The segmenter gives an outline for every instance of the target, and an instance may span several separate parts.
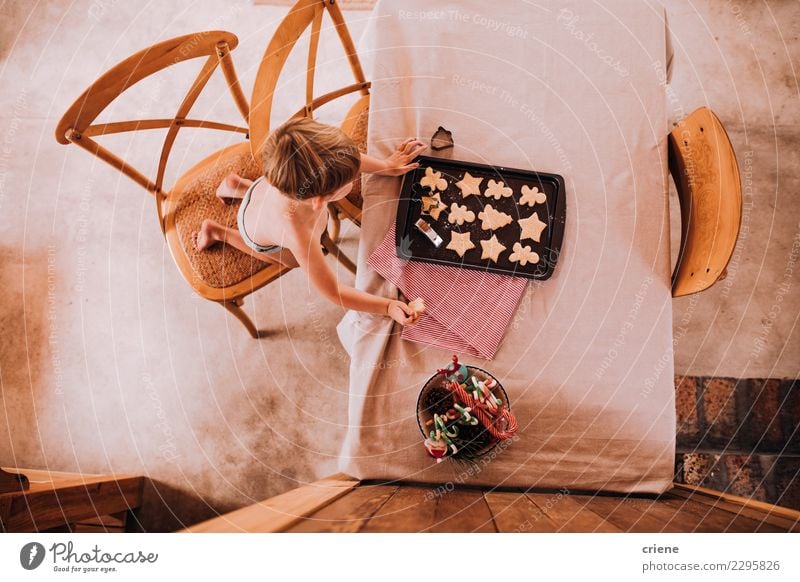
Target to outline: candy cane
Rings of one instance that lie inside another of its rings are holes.
[[[456,403],[457,404],[453,404],[460,414],[461,421],[465,422],[473,426],[478,424],[479,422],[478,418],[470,414],[472,409],[469,407],[463,407]]]
[[[466,391],[462,385],[455,381],[446,384],[447,388],[464,404],[470,407],[472,412],[479,420],[484,427],[496,438],[500,440],[506,440],[512,437],[518,429],[518,424],[515,417],[507,408],[503,408],[500,412],[499,416],[494,416],[486,410],[487,406],[479,400],[475,398]],[[499,430],[495,424],[495,419],[504,418],[507,424],[506,430]]]

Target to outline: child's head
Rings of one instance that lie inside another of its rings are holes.
[[[356,178],[360,167],[360,153],[353,140],[338,128],[317,122],[309,118],[295,118],[283,124],[269,136],[262,151],[265,178],[278,190],[290,197],[303,200],[321,196],[337,199],[345,195],[340,192]]]

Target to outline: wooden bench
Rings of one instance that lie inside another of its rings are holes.
[[[135,527],[135,513],[141,505],[145,478],[141,476],[127,475],[99,475],[23,469],[30,483],[29,488],[0,494],[0,532],[87,531],[121,531]]]
[[[346,475],[338,474],[190,527],[184,532],[749,532],[781,532],[800,531],[800,512],[790,509],[702,488],[679,484],[667,493],[658,496],[593,494],[567,491],[531,491],[408,484],[383,484],[358,481]]]

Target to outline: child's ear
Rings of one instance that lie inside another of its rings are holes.
[[[328,198],[327,196],[315,196],[310,199],[312,207],[316,212],[322,209],[327,206]]]

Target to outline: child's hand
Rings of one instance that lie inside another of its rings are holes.
[[[388,315],[395,321],[403,325],[413,325],[419,319],[419,313],[415,311],[404,302],[397,300],[391,300],[387,310]]]
[[[394,152],[388,157],[384,161],[385,168],[378,173],[383,175],[396,176],[402,175],[418,167],[419,163],[411,163],[411,161],[426,150],[427,146],[421,141],[415,138],[410,138],[399,144]]]

